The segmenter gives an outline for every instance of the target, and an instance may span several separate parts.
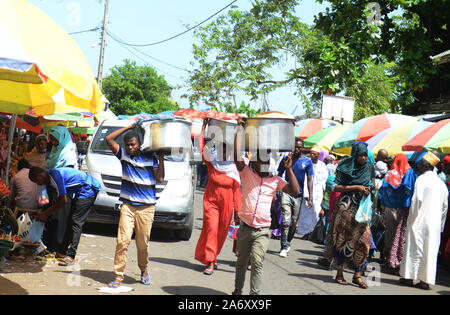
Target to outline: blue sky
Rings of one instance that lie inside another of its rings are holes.
[[[192,26],[202,21],[227,5],[233,0],[127,0],[110,0],[107,30],[117,37],[128,43],[137,44],[153,43],[170,37],[186,30],[187,25]],[[113,66],[122,64],[124,59],[133,59],[140,65],[147,64],[152,66],[173,86],[184,86],[187,73],[182,69],[189,69],[192,58],[193,30],[176,38],[161,44],[145,47],[137,47],[149,56],[143,55],[129,47],[125,48],[111,38],[107,36],[103,73],[106,77]],[[104,7],[104,0],[27,0],[44,11],[69,33],[79,32],[100,27],[103,19]],[[79,45],[92,69],[95,76],[98,72],[101,35],[100,30],[92,32],[85,32],[72,35]],[[304,113],[300,100],[293,94],[294,90],[290,88],[282,88],[266,96],[271,110],[279,110],[290,113],[299,105],[294,114],[299,115]],[[304,23],[312,23],[314,15],[324,10],[325,5],[317,3],[313,0],[301,0],[297,12]],[[173,91],[172,96],[184,109],[189,106],[187,100],[179,97],[187,90],[181,88]],[[240,10],[248,10],[252,3],[248,0],[238,0],[235,4]],[[254,108],[261,106],[261,100],[251,103]],[[220,14],[225,14],[228,9]]]

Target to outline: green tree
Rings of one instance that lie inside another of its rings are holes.
[[[256,109],[252,108],[250,104],[246,104],[243,100],[238,107],[235,106],[230,103],[224,104],[220,104],[216,106],[215,105],[215,110],[222,112],[226,112],[241,113],[245,114],[249,117],[253,117],[261,112],[261,109]]]
[[[272,74],[273,69],[286,65],[286,58],[298,60],[296,53],[298,47],[308,32],[308,28],[306,24],[300,22],[293,12],[297,1],[278,1],[252,1],[253,7],[249,12],[234,10],[230,10],[227,15],[221,16],[207,26],[199,28],[195,35],[200,41],[193,46],[194,59],[193,68],[189,79],[190,87],[189,99],[192,104],[205,103],[211,106],[231,104],[237,107],[235,100],[238,94],[243,93],[253,100],[281,86],[302,78],[307,75],[302,68],[290,69],[285,73],[280,73],[277,79]]]
[[[149,66],[138,66],[135,61],[124,60],[124,64],[119,66],[114,66],[111,70],[111,74],[104,78],[102,88],[106,97],[110,102],[110,107],[112,111],[118,115],[133,115],[142,112],[153,114],[169,110],[179,110],[179,105],[170,99],[172,89],[163,76],[158,75],[155,69]]]
[[[432,66],[430,56],[448,49],[448,35],[445,24],[450,18],[450,0],[378,0],[379,10],[375,16],[367,1],[330,0],[326,11],[317,15],[313,25],[302,24],[295,12],[300,2],[295,0],[253,0],[250,11],[240,11],[235,8],[208,25],[197,30],[196,35],[199,41],[193,47],[195,61],[189,80],[190,86],[189,101],[194,104],[202,102],[211,105],[233,103],[238,93],[244,93],[253,100],[283,85],[295,86],[300,100],[305,104],[308,114],[318,110],[323,94],[352,93],[360,107],[372,102],[371,109],[356,111],[357,115],[365,115],[387,109],[395,113],[414,100],[415,92],[425,87],[431,76],[436,74],[436,68]],[[386,90],[393,94],[379,93],[375,96],[375,91],[382,92]],[[377,80],[371,79],[374,74]]]
[[[399,110],[412,103],[422,89],[430,87],[431,77],[438,75],[446,75],[444,68],[433,67],[430,57],[449,49],[450,43],[448,39],[447,24],[450,19],[450,0],[382,0],[376,1],[377,7],[375,12],[370,10],[368,5],[369,1],[351,1],[329,0],[330,8],[316,17],[315,22],[315,30],[323,37],[328,38],[328,42],[334,44],[341,42],[348,52],[346,58],[336,55],[338,61],[342,60],[349,63],[341,69],[354,72],[354,76],[347,77],[341,86],[338,87],[340,78],[333,78],[329,84],[336,84],[334,92],[343,90],[356,84],[360,84],[359,80],[366,72],[366,66],[372,63],[377,64],[392,63],[388,76],[390,79],[395,78],[397,93],[395,100],[391,100],[393,109]],[[318,64],[319,68],[329,63]]]
[[[354,116],[354,121],[361,119],[365,117],[389,112],[393,113],[398,112],[398,108],[395,108],[395,99],[398,95],[398,85],[396,82],[396,77],[389,75],[394,65],[388,63],[378,65],[370,64],[358,82],[347,88],[346,94],[355,98],[356,102]]]

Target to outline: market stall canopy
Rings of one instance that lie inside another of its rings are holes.
[[[351,125],[340,125],[338,126],[333,126],[320,130],[304,140],[304,147],[312,147],[316,145],[321,147],[331,152],[332,147],[336,141]]]
[[[385,149],[390,156],[402,153],[407,153],[402,150],[402,145],[422,131],[426,128],[434,124],[434,123],[422,120],[417,121],[403,126],[397,127],[389,128],[379,133],[368,140],[367,139],[368,146],[368,150],[372,151],[376,155],[380,149]]]
[[[417,121],[418,118],[406,115],[385,113],[383,114],[367,117],[359,120],[350,126],[335,143],[332,148],[332,151],[338,154],[350,155],[352,144],[356,141],[361,141],[365,142],[374,136],[389,128],[403,126]]]
[[[93,116],[87,113],[58,113],[60,114],[46,115],[40,117],[40,127],[46,129],[46,131],[51,128],[57,125],[62,125],[69,128],[74,127],[89,128],[94,127],[95,123]]]
[[[24,0],[0,0],[0,112],[16,114],[25,114],[31,107],[38,116],[56,113],[65,113],[86,111],[96,113],[102,110],[104,105],[101,101],[101,93],[94,76],[84,56],[75,41],[58,25],[42,11]]]
[[[412,138],[401,147],[405,151],[410,151],[437,150],[444,154],[450,154],[450,119],[446,119],[435,123],[422,131]]]
[[[109,109],[99,112],[94,116],[96,121],[100,122],[107,119],[117,119],[118,117]]]
[[[305,119],[298,121],[296,126],[295,129],[295,134],[297,138],[300,138],[304,140],[319,131],[326,128],[334,126],[341,125],[338,123],[327,119],[321,118],[308,118],[310,119]]]
[[[34,125],[31,124],[25,120],[20,117],[17,117],[15,125],[15,128],[22,129],[36,133],[40,133],[42,132],[42,128],[40,128],[39,123]],[[12,120],[12,118],[11,114],[0,113],[0,121],[9,127]]]

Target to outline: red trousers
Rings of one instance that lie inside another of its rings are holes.
[[[203,207],[204,209],[202,230],[195,251],[195,259],[205,264],[217,261],[217,257],[223,246],[228,234],[228,229],[232,220],[234,207],[236,211],[240,209],[241,202],[240,185],[236,181],[217,171],[207,162],[209,176],[209,180],[204,194]]]
[[[233,215],[233,202],[229,203],[213,204],[207,201],[204,201],[204,209],[202,230],[195,251],[195,259],[206,265],[206,264],[217,261],[217,257],[221,250],[227,237],[229,228]]]

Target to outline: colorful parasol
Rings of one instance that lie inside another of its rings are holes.
[[[402,149],[402,145],[422,131],[434,123],[422,120],[417,121],[403,126],[397,127],[389,128],[379,133],[368,140],[367,141],[369,150],[376,155],[379,150],[382,149],[386,149],[389,155],[395,155],[401,153],[405,153]]]
[[[31,107],[40,116],[49,114],[88,111],[95,113],[102,110],[101,93],[90,67],[79,47],[70,35],[66,32],[42,11],[24,0],[0,0],[0,111],[13,114],[25,114]]]
[[[356,141],[361,141],[366,142],[374,136],[387,129],[407,125],[416,122],[418,118],[406,115],[386,113],[364,118],[356,122],[347,129],[332,147],[332,151],[341,154],[350,155],[352,144]]]
[[[294,130],[295,132],[296,137],[303,139],[303,140],[311,136],[317,132],[323,129],[334,126],[341,125],[337,122],[335,122],[327,119],[321,118],[308,118],[310,119],[305,119],[298,121]]]
[[[333,145],[336,141],[351,125],[340,125],[338,126],[333,126],[320,130],[304,140],[304,147],[313,147],[314,145],[318,145],[330,152]]]
[[[402,146],[402,150],[409,151],[437,150],[444,154],[450,154],[450,119],[446,119],[441,121],[437,122],[425,129],[407,142]]]
[[[245,114],[239,113],[235,113],[219,112],[211,110],[203,111],[187,108],[189,109],[181,109],[174,112],[173,111],[173,115],[186,118],[190,120],[193,120],[198,119],[202,120],[208,117],[223,120],[234,120],[240,117],[247,117],[247,115]]]

